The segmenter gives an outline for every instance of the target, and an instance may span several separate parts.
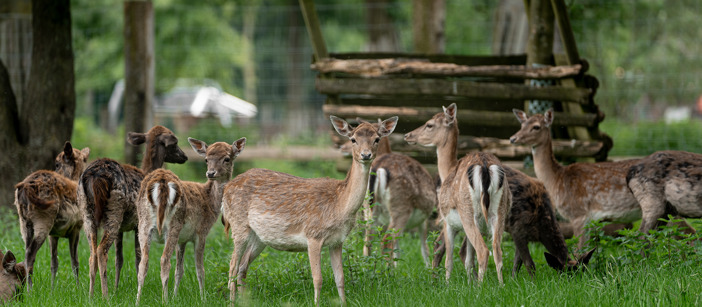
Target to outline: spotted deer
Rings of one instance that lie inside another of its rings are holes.
[[[397,237],[406,230],[418,227],[420,236],[420,247],[425,266],[430,267],[430,258],[426,242],[430,219],[437,206],[437,199],[434,180],[425,168],[416,160],[410,157],[392,152],[390,145],[389,138],[381,138],[376,155],[376,159],[372,162],[368,188],[370,197],[369,201],[364,203],[364,218],[366,225],[363,253],[365,257],[370,255],[370,240],[372,233],[373,224],[381,224],[394,231],[383,239],[384,243],[383,250],[389,250],[393,252],[393,259],[400,257]],[[340,147],[342,152],[349,153],[353,143],[349,141]],[[377,123],[371,123],[377,130],[381,121]],[[360,118],[357,118],[358,122],[368,122]],[[397,265],[394,260],[392,265]]]
[[[17,263],[14,255],[10,250],[5,254],[0,251],[1,266],[0,271],[0,305],[8,302],[20,292],[27,278],[27,270],[24,263]]]
[[[93,297],[96,271],[99,270],[102,293],[105,298],[108,294],[106,269],[108,257],[108,252],[113,243],[116,243],[115,262],[115,289],[118,287],[123,260],[122,245],[122,233],[129,231],[135,231],[135,250],[137,271],[141,255],[138,243],[138,237],[136,203],[141,182],[145,175],[156,169],[161,168],[164,162],[173,163],[183,163],[187,160],[187,156],[178,146],[178,140],[173,132],[162,126],[155,126],[146,133],[140,133],[132,132],[128,133],[128,142],[135,146],[146,143],[141,169],[106,158],[96,160],[87,167],[80,179],[78,189],[78,201],[85,225],[84,229],[89,243],[91,253],[89,258],[90,280],[89,292]],[[103,230],[102,238],[98,245],[98,230],[101,226]]]
[[[468,238],[467,255],[465,262],[466,271],[470,273],[473,269],[476,253],[479,265],[477,279],[481,282],[488,267],[489,251],[482,234],[492,236],[492,249],[499,282],[503,285],[502,271],[502,256],[501,241],[508,214],[512,203],[512,195],[501,163],[494,155],[482,152],[469,153],[460,160],[456,160],[456,149],[458,130],[456,116],[457,108],[455,103],[435,115],[422,126],[405,135],[404,139],[409,143],[437,147],[437,162],[442,184],[439,194],[439,212],[444,222],[444,239],[447,247],[452,247],[455,232],[462,229]],[[453,265],[453,248],[447,248],[445,265],[447,282],[450,277]]]
[[[266,169],[252,169],[236,177],[224,187],[223,214],[230,228],[234,246],[229,269],[229,281],[230,299],[234,302],[238,284],[243,287],[248,267],[266,246],[285,251],[298,252],[307,251],[313,277],[315,305],[318,301],[322,282],[321,269],[321,249],[329,246],[331,263],[340,300],[345,303],[344,282],[342,259],[342,244],[354,225],[356,213],[364,202],[372,162],[375,158],[380,139],[391,134],[397,123],[398,117],[393,117],[382,122],[377,128],[367,123],[361,123],[356,127],[352,127],[344,120],[331,115],[332,125],[339,134],[350,139],[352,143],[352,163],[345,180],[338,180],[327,178],[302,178]]]
[[[58,269],[57,247],[59,238],[67,238],[69,242],[69,248],[73,272],[77,284],[79,280],[79,263],[77,255],[77,248],[83,223],[83,219],[76,200],[78,178],[85,167],[90,151],[87,147],[81,150],[72,148],[71,142],[66,142],[63,149],[55,159],[56,171],[41,170],[33,172],[15,186],[15,205],[19,217],[20,229],[25,245],[25,260],[29,274],[27,284],[30,290],[33,284],[32,277],[37,252],[48,237],[50,245],[52,285],[53,287]]]
[[[669,214],[676,216],[692,218],[702,218],[702,184],[702,155],[694,153],[679,151],[660,151],[652,154],[638,161],[626,171],[626,184],[640,205],[642,212],[642,219],[639,229],[642,233],[647,233],[652,229],[659,227],[664,223],[658,220],[665,217]],[[686,228],[687,224],[681,224],[682,228]]]
[[[152,238],[156,237],[166,242],[161,259],[162,300],[166,303],[168,296],[167,288],[171,265],[170,260],[177,245],[174,294],[176,296],[183,273],[183,260],[186,244],[191,241],[195,246],[196,273],[202,298],[204,299],[204,253],[206,237],[221,212],[222,192],[224,186],[231,178],[235,158],[242,152],[247,138],[241,138],[230,145],[223,142],[218,142],[208,146],[205,142],[192,138],[187,139],[196,153],[206,158],[207,168],[206,176],[208,180],[205,184],[180,180],[173,172],[162,169],[156,170],[147,175],[142,182],[137,207],[139,222],[139,241],[141,245],[142,256],[138,272],[138,281],[137,304],[140,299],[144,282],[148,268],[148,259]]]
[[[521,129],[510,138],[511,143],[532,146],[532,152],[536,176],[543,182],[558,212],[573,225],[574,236],[579,237],[578,247],[582,248],[586,239],[584,232],[587,222],[593,220],[599,220],[622,223],[633,222],[641,218],[641,209],[636,199],[627,186],[626,178],[628,169],[639,161],[629,160],[614,162],[582,163],[574,163],[567,166],[562,166],[556,161],[552,147],[552,139],[550,131],[554,116],[553,110],[549,110],[544,114],[535,114],[529,117],[522,111],[514,108],[513,112],[521,124]]]

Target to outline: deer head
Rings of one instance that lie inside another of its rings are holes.
[[[86,147],[81,150],[72,148],[71,142],[66,140],[63,151],[59,153],[55,160],[55,171],[64,176],[73,180],[77,181],[85,168],[87,163],[88,157],[90,153],[90,149]]]
[[[217,179],[228,180],[230,179],[233,167],[234,159],[240,154],[244,147],[247,139],[243,137],[230,145],[223,142],[217,142],[209,146],[203,141],[192,138],[188,138],[188,141],[195,152],[204,157],[207,164],[207,170],[206,175],[209,180],[213,180]]]
[[[9,299],[22,289],[26,279],[27,271],[24,263],[16,263],[16,259],[12,252],[8,250],[7,254],[0,253],[0,258],[2,262],[2,266],[0,269],[0,302]]]
[[[448,107],[443,107],[443,113],[437,113],[423,125],[416,129],[404,135],[404,139],[410,144],[416,144],[427,147],[440,146],[446,143],[450,139],[449,134],[454,130],[457,134],[458,129],[456,123],[456,117],[457,107],[455,103],[453,103]]]
[[[550,127],[553,122],[553,111],[551,108],[543,114],[535,114],[530,117],[527,117],[526,113],[517,109],[513,109],[513,112],[521,124],[521,129],[510,138],[510,143],[517,144],[529,145],[536,147],[546,143],[551,139],[550,131]]]
[[[349,138],[352,144],[350,150],[353,159],[363,164],[371,164],[374,158],[381,138],[390,135],[395,128],[398,120],[397,116],[385,120],[379,123],[377,129],[373,124],[361,122],[356,128],[352,127],[344,120],[332,115],[330,118],[334,128],[341,135]]]
[[[144,164],[150,162],[153,169],[162,167],[163,162],[181,164],[187,161],[187,157],[183,151],[178,147],[178,139],[172,131],[165,127],[157,125],[153,127],[146,133],[128,132],[128,142],[135,146],[146,143],[146,149],[144,155]]]

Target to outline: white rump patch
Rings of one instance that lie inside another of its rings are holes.
[[[169,189],[169,197],[168,201],[171,206],[173,205],[176,197],[177,192],[175,188],[176,184],[174,182],[170,182],[168,183]]]

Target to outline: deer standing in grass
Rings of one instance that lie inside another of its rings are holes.
[[[549,110],[544,114],[535,114],[529,117],[522,110],[513,109],[514,113],[521,124],[521,129],[510,138],[511,143],[528,145],[532,146],[532,151],[536,176],[543,182],[560,214],[569,220],[573,226],[574,236],[579,236],[579,248],[583,247],[585,240],[584,229],[588,221],[597,220],[625,223],[633,222],[641,218],[641,207],[627,186],[626,177],[629,168],[639,160],[629,160],[616,162],[576,163],[566,166],[562,166],[557,162],[553,153],[550,129],[554,117],[553,110]]]
[[[457,108],[455,103],[435,115],[422,126],[405,135],[407,143],[425,146],[435,146],[437,150],[437,162],[442,184],[439,194],[439,211],[444,222],[444,239],[447,245],[445,266],[447,282],[450,277],[453,265],[453,245],[454,235],[457,230],[464,230],[469,241],[465,263],[465,267],[470,276],[473,269],[476,253],[479,266],[477,280],[482,281],[488,265],[489,251],[481,234],[492,236],[493,257],[496,265],[498,280],[503,285],[501,242],[506,220],[512,203],[512,196],[501,163],[494,155],[482,152],[470,153],[460,160],[456,159],[458,129],[456,120]]]
[[[702,173],[702,155],[694,153],[679,151],[661,151],[652,154],[640,160],[629,168],[626,174],[626,184],[642,208],[642,220],[639,230],[644,233],[660,226],[664,223],[657,219],[664,218],[668,214],[692,218],[702,218],[702,212]],[[681,224],[684,229],[686,224]]]
[[[7,251],[4,255],[0,250],[0,260],[1,264],[0,271],[0,304],[4,304],[8,302],[23,288],[27,275],[27,270],[24,263],[17,263],[15,257],[11,251]]]
[[[437,206],[437,199],[434,180],[425,168],[416,160],[405,155],[393,153],[390,146],[389,138],[381,138],[374,162],[372,163],[368,189],[371,196],[368,202],[364,202],[364,218],[366,224],[363,253],[365,257],[370,255],[370,237],[372,233],[372,226],[371,221],[387,225],[388,229],[395,230],[391,235],[393,239],[384,238],[383,250],[390,250],[393,254],[393,259],[397,259],[399,255],[398,237],[407,229],[419,227],[421,253],[426,267],[430,266],[430,258],[426,242],[428,232],[430,217]],[[350,140],[341,147],[343,152],[349,152],[353,144]],[[371,123],[379,130],[380,119],[377,123]],[[358,122],[368,122],[357,117]],[[397,265],[394,260],[392,265]]]
[[[141,257],[138,238],[136,203],[141,182],[145,175],[156,169],[161,168],[164,162],[173,163],[183,163],[187,160],[187,156],[178,146],[178,140],[173,132],[162,126],[155,126],[146,133],[129,132],[127,141],[134,146],[146,143],[146,150],[143,156],[142,169],[105,158],[94,161],[86,169],[80,179],[78,190],[78,201],[83,217],[85,225],[84,229],[89,243],[91,252],[89,261],[90,277],[90,296],[94,294],[95,274],[99,267],[102,294],[106,298],[108,294],[106,269],[109,248],[116,242],[115,263],[115,290],[118,286],[123,263],[122,242],[123,232],[135,231],[135,245],[136,265],[137,269]],[[98,245],[98,227],[104,228],[102,238]]]
[[[77,254],[77,248],[83,223],[83,219],[76,200],[77,190],[77,182],[81,173],[85,168],[90,151],[87,147],[81,150],[72,148],[71,142],[66,142],[63,149],[55,159],[56,171],[41,170],[33,172],[15,186],[15,206],[19,215],[20,229],[25,245],[25,260],[29,274],[27,284],[30,289],[33,284],[32,279],[33,267],[38,251],[48,237],[50,241],[52,288],[54,284],[58,267],[57,247],[59,238],[68,238],[72,267],[76,282],[79,283],[79,264]]]
[[[150,173],[142,181],[137,208],[139,220],[139,230],[142,256],[138,272],[138,281],[137,304],[140,299],[145,278],[148,268],[148,257],[152,238],[157,237],[166,242],[161,259],[162,300],[166,303],[168,296],[167,288],[171,265],[170,259],[177,246],[174,294],[176,296],[183,273],[183,258],[186,245],[189,241],[194,243],[196,271],[201,296],[204,300],[204,253],[206,237],[221,211],[222,189],[231,178],[235,158],[242,152],[247,138],[241,138],[230,145],[223,142],[218,142],[208,146],[205,142],[191,138],[187,138],[195,152],[204,157],[207,164],[206,183],[182,181],[171,171],[160,169]]]
[[[321,248],[329,246],[331,262],[337,288],[341,301],[345,302],[343,269],[342,262],[342,244],[354,225],[356,213],[363,204],[367,189],[371,164],[375,158],[380,139],[391,134],[399,118],[393,117],[382,122],[377,129],[372,124],[362,123],[353,128],[346,121],[334,116],[330,116],[333,126],[340,135],[347,137],[352,141],[352,163],[345,180],[338,180],[327,178],[302,178],[283,173],[262,169],[252,169],[236,177],[225,186],[223,204],[223,215],[231,230],[231,235],[234,245],[229,272],[230,299],[234,302],[238,284],[244,287],[244,280],[250,264],[261,252],[267,246],[284,251],[299,252],[307,250],[313,278],[315,304],[318,303],[322,281],[321,270]]]

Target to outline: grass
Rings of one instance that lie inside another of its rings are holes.
[[[504,286],[498,285],[494,264],[490,265],[484,284],[469,282],[460,263],[456,263],[450,282],[445,284],[443,269],[427,269],[423,267],[416,235],[407,233],[401,239],[402,256],[396,269],[388,269],[379,255],[377,238],[373,257],[361,257],[362,238],[358,227],[345,242],[344,266],[348,304],[354,306],[433,306],[496,305],[522,306],[537,305],[573,306],[598,305],[699,305],[702,301],[702,273],[699,269],[702,262],[702,250],[699,245],[692,247],[686,243],[670,239],[674,230],[661,231],[649,238],[655,242],[646,258],[640,254],[644,243],[633,230],[622,238],[599,237],[595,230],[590,245],[599,249],[587,271],[570,274],[560,274],[547,267],[543,255],[544,248],[539,244],[530,244],[537,269],[536,275],[532,280],[524,270],[515,278],[511,277],[511,267],[514,254],[513,244],[508,238],[502,243],[505,254]],[[133,236],[129,232],[124,239],[125,260],[120,287],[114,291],[114,266],[110,264],[108,274],[110,298],[105,300],[98,296],[91,299],[88,295],[88,248],[86,240],[82,237],[79,245],[80,285],[76,285],[70,270],[67,240],[59,240],[59,268],[56,287],[51,288],[49,249],[47,244],[40,249],[35,266],[35,285],[30,295],[22,294],[22,301],[10,304],[27,306],[72,305],[108,306],[134,304],[137,284],[134,266]],[[303,253],[286,253],[267,248],[253,264],[248,276],[248,292],[237,301],[238,305],[249,306],[312,305],[313,289],[307,254]],[[178,295],[172,297],[173,271],[169,286],[170,299],[167,305],[180,306],[203,305],[221,306],[228,305],[227,274],[232,245],[218,223],[209,234],[205,256],[206,275],[205,288],[205,301],[201,301],[194,269],[194,257],[191,245],[187,249],[184,275]],[[153,244],[150,256],[150,264],[141,303],[146,306],[162,305],[159,266],[162,244]],[[1,217],[0,249],[16,251],[20,260],[24,249],[14,212],[3,211]],[[339,304],[326,249],[323,254],[323,285],[320,302],[322,306]],[[108,258],[114,260],[114,248]]]

